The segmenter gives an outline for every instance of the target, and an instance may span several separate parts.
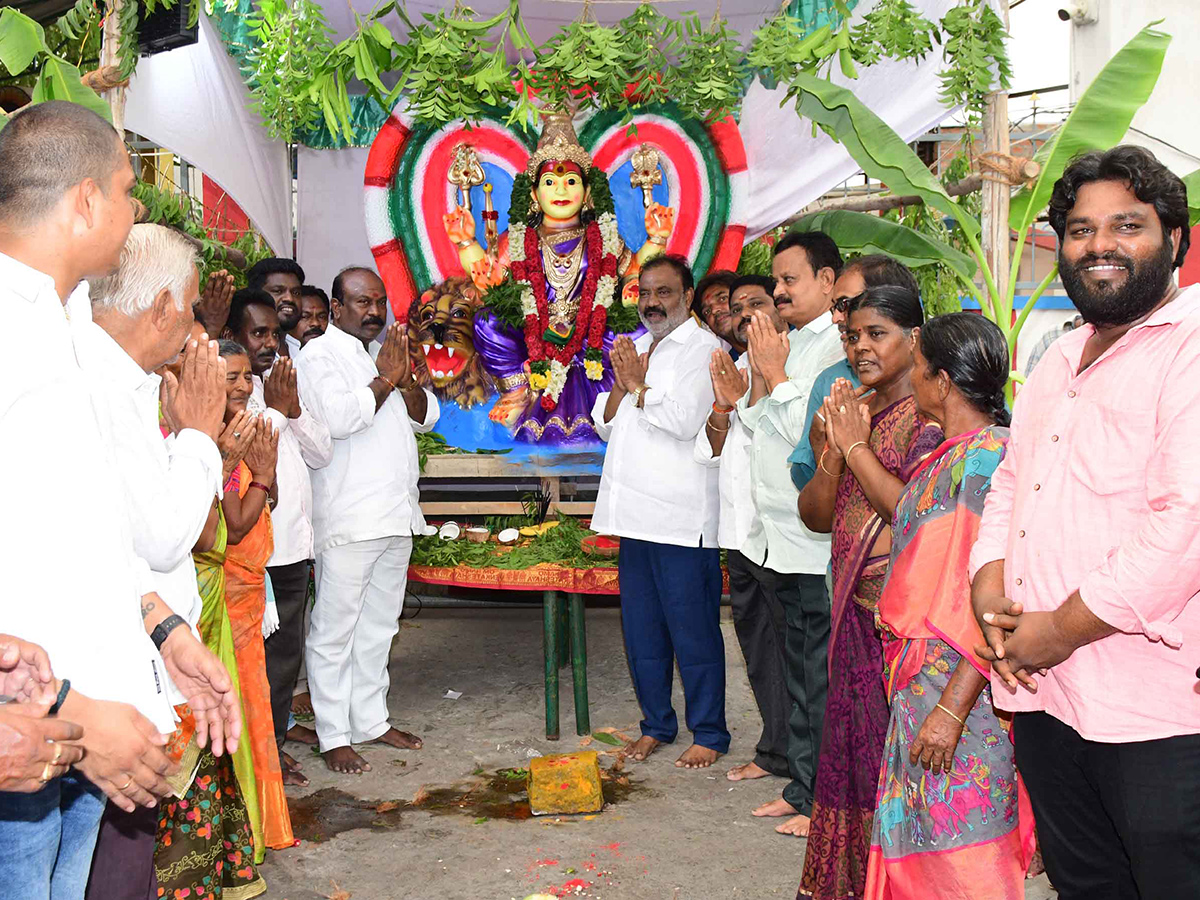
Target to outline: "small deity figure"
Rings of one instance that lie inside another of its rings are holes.
[[[664,251],[674,224],[674,210],[649,201],[644,215],[648,241],[635,254],[621,241],[606,178],[579,143],[568,115],[548,115],[539,144],[523,175],[514,180],[507,237],[507,268],[503,250],[490,256],[475,238],[475,221],[461,204],[443,218],[447,234],[459,249],[460,262],[482,292],[511,277],[520,288],[524,328],[516,329],[485,307],[475,318],[476,349],[502,392],[489,416],[512,430],[517,440],[579,445],[597,440],[589,415],[596,396],[611,387],[613,378],[607,355],[615,334],[606,327],[607,311],[617,298],[620,282],[625,281],[624,302],[636,302],[636,278],[642,263]]]

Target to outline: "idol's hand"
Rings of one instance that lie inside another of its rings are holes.
[[[444,227],[450,240],[457,245],[465,241],[472,241],[475,237],[475,222],[473,216],[461,206],[456,206],[453,211],[443,216]]]
[[[649,239],[657,239],[664,243],[673,231],[675,212],[672,208],[653,202],[646,208],[645,219],[645,225]]]
[[[486,293],[490,288],[499,284],[504,280],[506,269],[497,260],[485,255],[471,264],[470,271],[472,282],[481,293]]]

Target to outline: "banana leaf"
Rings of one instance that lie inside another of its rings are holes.
[[[923,234],[911,228],[867,213],[844,210],[816,211],[801,218],[789,229],[794,232],[819,231],[830,237],[842,251],[852,251],[862,253],[884,253],[912,268],[943,262],[967,285],[972,285],[977,268],[975,259],[941,240]]]
[[[39,53],[46,50],[45,35],[42,26],[27,16],[10,7],[0,9],[0,61],[12,76],[16,76],[23,72]]]
[[[1200,220],[1200,168],[1183,178],[1187,191],[1189,214],[1189,226],[1195,226]]]
[[[51,100],[64,100],[76,103],[92,110],[107,120],[111,121],[111,110],[108,104],[91,89],[82,83],[79,68],[52,54],[48,54],[31,96],[33,104]]]
[[[798,73],[793,80],[793,89],[798,91],[797,112],[821,126],[840,141],[866,174],[881,181],[894,193],[900,195],[919,195],[930,206],[955,219],[963,230],[977,240],[980,233],[980,224],[948,195],[943,186],[911,149],[891,128],[848,90],[810,73]]]
[[[1034,156],[1042,168],[1033,185],[1018,192],[1011,200],[1009,225],[1023,236],[1036,215],[1046,207],[1055,184],[1072,158],[1082,152],[1109,149],[1122,140],[1135,114],[1147,102],[1158,80],[1171,35],[1153,29],[1160,20],[1147,25],[1110,59],[1079,99],[1066,121]]]

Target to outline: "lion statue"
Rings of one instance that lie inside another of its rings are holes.
[[[475,314],[481,304],[481,295],[468,277],[455,277],[428,289],[412,302],[408,318],[408,334],[414,369],[418,383],[430,389],[440,401],[454,401],[464,410],[484,402],[496,392],[494,381],[485,371],[475,348],[473,325]]]

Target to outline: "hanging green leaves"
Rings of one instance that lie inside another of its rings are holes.
[[[939,76],[941,84],[940,100],[949,107],[963,105],[969,124],[977,124],[986,105],[986,94],[998,89],[1006,90],[1010,87],[1012,71],[1005,44],[1006,28],[987,0],[962,0],[961,4],[950,9],[940,22],[944,36],[944,55],[947,67]]]
[[[320,6],[312,0],[294,0],[290,5],[284,0],[260,0],[257,12],[248,22],[257,41],[248,58],[251,69],[247,81],[253,95],[256,108],[271,136],[290,143],[300,134],[315,126],[322,116],[322,108],[312,89],[312,73],[319,70],[333,50],[329,29]],[[326,123],[332,126],[337,124],[337,116],[329,116]]]

